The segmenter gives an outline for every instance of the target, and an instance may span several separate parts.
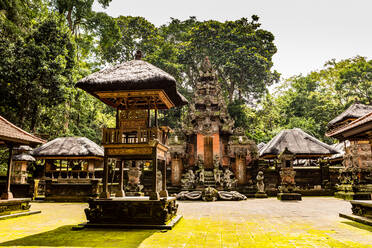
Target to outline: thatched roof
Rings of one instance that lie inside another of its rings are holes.
[[[95,143],[87,138],[83,137],[61,137],[53,140],[35,149],[32,153],[33,156],[37,158],[40,157],[104,157],[104,150],[99,146]]]
[[[370,112],[372,112],[372,105],[366,105],[362,104],[354,103],[342,113],[329,122],[327,125],[329,128],[333,126],[339,122],[342,122],[343,120],[350,119],[356,119],[361,117],[369,113]]]
[[[1,116],[0,117],[0,144],[3,143],[23,144],[32,145],[42,144],[46,142],[46,141],[31,134],[16,126]]]
[[[371,131],[372,129],[372,111],[370,111],[370,112],[363,116],[340,128],[330,133],[325,134],[328,136],[342,140],[344,140],[353,137],[358,138],[358,136],[363,137],[363,136],[367,136],[367,131]]]
[[[319,157],[326,156],[339,153],[337,152],[339,151],[313,137],[298,128],[283,130],[270,141],[260,152],[260,157],[275,157],[279,155],[287,148],[289,152],[290,152],[296,155],[296,158],[300,158]]]
[[[265,147],[266,143],[262,142],[258,144],[257,147],[257,148],[259,152]]]
[[[84,78],[77,83],[76,87],[80,88],[90,93],[95,96],[94,92],[103,91],[118,91],[141,90],[164,90],[172,102],[177,106],[186,105],[188,102],[185,97],[180,94],[176,89],[176,81],[172,76],[151,64],[141,60],[133,60],[114,66],[110,67],[94,73]]]
[[[22,154],[15,155],[12,157],[13,161],[35,161],[35,158],[33,156],[26,154],[22,153]]]

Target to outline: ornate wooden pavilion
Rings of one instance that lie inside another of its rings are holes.
[[[83,137],[59,137],[35,149],[32,154],[43,166],[43,175],[39,182],[45,183],[45,200],[54,201],[85,201],[92,197],[97,196],[101,179],[97,178],[95,174],[96,169],[102,168],[104,153],[103,148],[87,138]]]
[[[351,200],[371,199],[372,189],[372,106],[365,105],[364,109],[370,110],[366,114],[355,120],[339,126],[335,129],[331,129],[326,135],[337,139],[341,141],[349,140],[350,146],[345,148],[345,154],[343,163],[344,167],[340,172],[340,184],[338,187],[338,191],[335,195],[340,198]]]
[[[21,215],[20,211],[24,211],[24,214],[29,214],[30,212],[28,211],[30,207],[29,203],[31,199],[29,198],[13,198],[13,194],[11,191],[11,184],[13,157],[13,147],[21,145],[26,145],[35,146],[40,144],[45,143],[45,141],[27,132],[16,126],[1,116],[0,117],[0,145],[5,145],[9,150],[9,156],[7,172],[7,176],[6,187],[5,192],[2,192],[0,203],[0,216],[11,215],[15,212],[18,212],[14,215]]]
[[[102,141],[105,155],[104,159],[103,190],[99,199],[89,200],[89,208],[85,210],[90,226],[114,224],[112,225],[164,225],[176,216],[177,208],[176,199],[168,196],[166,188],[166,155],[168,151],[167,141],[170,128],[158,125],[158,110],[181,106],[187,104],[187,100],[176,90],[176,82],[174,78],[165,72],[141,59],[141,52],[136,52],[136,59],[92,74],[78,82],[76,86],[88,92],[106,104],[116,109],[116,128],[104,128]],[[126,160],[139,160],[150,166],[152,173],[152,186],[148,197],[125,197],[123,178],[123,168]],[[120,188],[113,199],[108,190],[108,158],[116,160],[120,167]],[[160,175],[161,174],[161,190],[159,183]],[[161,163],[161,173],[158,171]]]
[[[331,136],[340,140],[348,140],[352,143],[359,142],[364,142],[365,146],[352,146],[346,149],[344,163],[345,167],[340,176],[342,181],[340,186],[341,192],[337,192],[342,198],[349,199],[355,199],[351,201],[352,209],[352,215],[348,214],[340,213],[340,216],[346,218],[372,226],[372,203],[371,199],[372,193],[372,110],[363,116],[332,132]]]

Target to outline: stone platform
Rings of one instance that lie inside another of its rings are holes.
[[[101,199],[92,199],[88,201],[89,207],[85,209],[85,212],[88,223],[84,226],[89,227],[113,227],[154,228],[165,228],[170,229],[167,225],[171,223],[176,224],[176,222],[171,222],[176,216],[178,205],[175,197],[162,198],[159,200],[149,200],[149,197],[119,197],[121,198]]]
[[[348,192],[338,191],[340,192],[336,192],[334,196],[337,198],[343,199],[346,200],[371,200],[371,193],[367,192]]]
[[[356,200],[354,201],[350,201],[350,202],[352,206],[352,214],[346,214],[340,213],[339,216],[345,218],[358,222],[372,226],[372,201],[360,201]]]
[[[302,199],[302,198],[301,194],[297,193],[278,193],[277,195],[277,199],[283,201],[292,201],[290,200],[301,201]]]
[[[4,200],[0,200],[0,219],[4,219],[16,217],[33,214],[40,213],[40,211],[31,211],[29,210],[31,206],[29,204],[31,200],[30,198],[12,198],[14,199]]]

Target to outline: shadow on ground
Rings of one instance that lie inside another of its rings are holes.
[[[372,226],[370,226],[356,222],[350,221],[342,221],[341,223],[345,224],[358,228],[368,231],[372,232]]]
[[[63,246],[74,247],[121,247],[132,248],[137,247],[146,239],[157,231],[151,230],[133,230],[111,229],[84,229],[76,231],[72,230],[72,225],[66,225],[50,231],[37,234],[18,239],[0,243],[0,246],[35,246],[39,247],[46,246],[59,247]]]

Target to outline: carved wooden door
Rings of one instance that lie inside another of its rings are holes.
[[[204,167],[207,169],[213,169],[213,139],[214,138],[206,136],[208,137],[204,137]]]

